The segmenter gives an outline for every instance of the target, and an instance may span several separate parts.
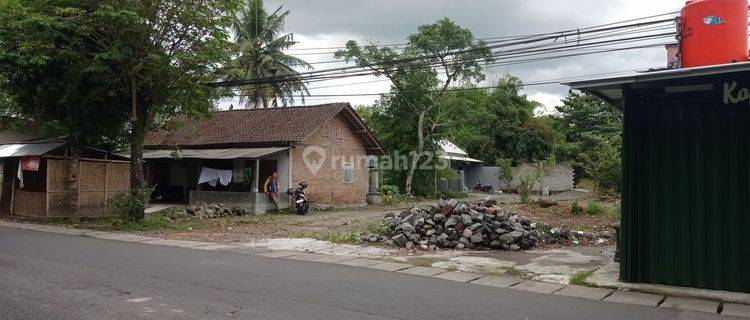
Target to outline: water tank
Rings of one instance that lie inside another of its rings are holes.
[[[748,61],[748,0],[693,0],[687,2],[681,13],[680,41],[681,67],[685,68]]]

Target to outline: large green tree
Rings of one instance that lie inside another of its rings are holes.
[[[143,176],[143,149],[145,136],[157,116],[167,118],[174,114],[204,115],[213,109],[215,100],[227,94],[225,90],[204,85],[227,77],[226,67],[231,63],[231,56],[235,49],[228,32],[241,5],[241,0],[105,0],[93,14],[99,21],[91,35],[103,49],[101,58],[117,68],[120,84],[128,96],[130,115],[131,190],[135,193],[146,186]]]
[[[530,100],[519,91],[523,84],[518,78],[507,75],[498,80],[494,87],[489,92],[468,87],[463,90],[450,92],[443,101],[448,112],[455,115],[455,121],[449,126],[446,134],[448,138],[466,150],[471,155],[477,157],[489,165],[493,165],[505,159],[511,160],[515,163],[545,160],[552,156],[555,147],[561,140],[561,135],[554,130],[553,121],[547,117],[534,115],[534,111],[540,104]]]
[[[78,162],[83,146],[98,145],[117,139],[122,132],[128,117],[126,100],[119,86],[118,70],[99,60],[100,47],[91,37],[91,32],[97,22],[91,14],[98,6],[98,1],[78,1],[64,0],[52,1],[30,0],[4,1],[0,7],[0,80],[0,88],[3,92],[0,103],[3,114],[17,125],[26,125],[33,123],[36,128],[55,136],[63,136],[67,139],[70,158],[68,176],[69,205],[74,219],[78,216],[77,182]]]
[[[303,68],[312,69],[312,66],[303,60],[291,55],[285,54],[283,50],[288,49],[296,43],[292,34],[283,34],[285,18],[290,14],[289,10],[283,11],[281,6],[269,15],[266,11],[262,0],[247,0],[243,9],[233,23],[234,38],[239,48],[239,55],[232,61],[237,73],[233,78],[237,80],[246,80],[274,78],[283,78],[283,81],[270,81],[242,86],[239,90],[241,102],[246,108],[257,107],[267,107],[292,104],[294,100],[295,94],[309,94],[306,85],[296,68]]]
[[[391,81],[391,95],[384,103],[384,114],[388,116],[389,129],[400,136],[402,143],[389,145],[389,150],[409,153],[409,161],[404,180],[405,193],[412,194],[414,175],[419,163],[425,156],[425,151],[435,144],[439,137],[437,132],[452,122],[451,114],[446,113],[441,103],[446,93],[455,84],[477,82],[484,79],[481,63],[493,60],[491,52],[482,41],[475,42],[470,30],[459,26],[447,18],[418,27],[418,32],[408,37],[408,43],[402,53],[391,48],[369,45],[361,47],[354,40],[347,42],[346,49],[336,52],[336,57],[352,61],[358,66],[371,69],[378,76],[383,76]]]
[[[607,193],[619,193],[622,178],[620,152],[622,144],[622,112],[593,95],[571,93],[557,109],[556,123],[557,129],[565,135],[565,142],[558,152],[560,158],[572,162],[578,178],[589,178],[595,182],[600,192]]]

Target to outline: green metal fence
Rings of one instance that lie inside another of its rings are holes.
[[[621,255],[621,277],[622,281],[654,283],[750,292],[750,189],[750,104],[746,101],[724,104],[725,86],[737,82],[739,88],[750,88],[750,74],[744,73],[693,80],[689,83],[674,81],[667,83],[654,83],[633,88],[626,88],[624,108],[622,222],[620,247]],[[704,85],[693,90],[671,90],[666,87],[695,86]],[[709,83],[712,89],[705,89]]]

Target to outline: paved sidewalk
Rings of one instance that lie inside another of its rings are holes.
[[[750,319],[750,294],[717,292],[713,297],[725,297],[729,300],[715,299],[702,299],[658,292],[654,293],[587,287],[522,279],[505,275],[500,276],[432,267],[418,266],[412,264],[359,256],[355,252],[339,255],[316,252],[309,252],[285,250],[268,250],[242,245],[234,246],[205,242],[172,240],[144,237],[130,234],[71,229],[23,223],[8,222],[0,220],[0,226],[45,232],[97,238],[112,241],[133,242],[154,245],[178,247],[193,250],[219,250],[240,254],[259,255],[272,258],[297,260],[344,265],[356,268],[365,267],[390,272],[437,278],[445,280],[466,283],[470,286],[499,287],[545,294],[559,295],[583,299],[650,306],[711,313]],[[593,280],[600,280],[605,271],[611,273],[612,266],[601,272]],[[686,292],[693,289],[676,287],[674,292]],[[660,286],[662,291],[668,286]]]

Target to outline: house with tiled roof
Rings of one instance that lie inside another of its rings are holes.
[[[384,148],[348,102],[310,106],[218,111],[205,118],[179,117],[148,133],[145,142],[146,177],[152,185],[156,185],[155,201],[175,203],[221,203],[247,207],[261,213],[272,205],[263,192],[263,181],[274,172],[277,172],[282,206],[289,206],[289,199],[283,192],[303,181],[308,181],[308,197],[312,204],[339,205],[364,204],[371,187],[369,183],[371,173],[368,158],[386,154]]]

